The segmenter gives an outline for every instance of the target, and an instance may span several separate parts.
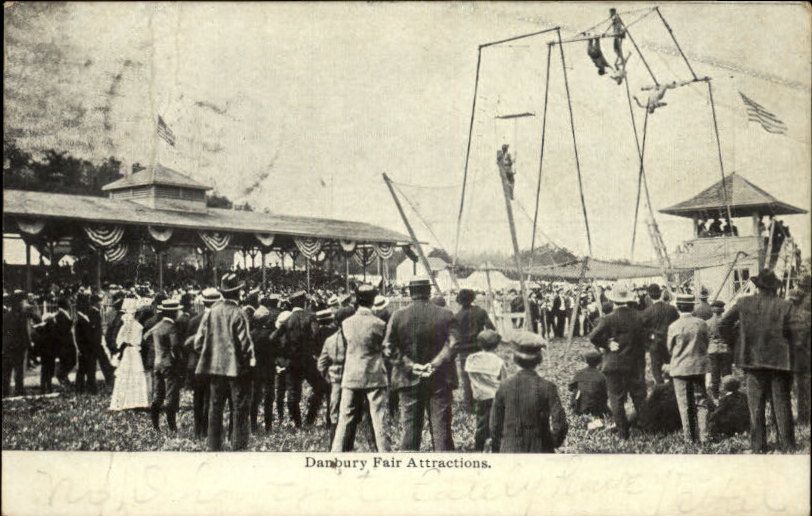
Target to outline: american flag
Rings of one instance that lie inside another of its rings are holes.
[[[746,96],[743,93],[739,92],[746,107],[749,121],[756,122],[760,124],[765,131],[775,134],[785,134],[787,130],[785,123],[779,119],[772,113],[762,106]]]
[[[157,134],[165,141],[170,145],[174,147],[175,145],[175,136],[173,131],[169,127],[159,114],[157,122]]]

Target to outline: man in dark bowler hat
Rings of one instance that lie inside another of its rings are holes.
[[[679,318],[679,313],[676,308],[662,299],[662,291],[658,284],[651,284],[648,288],[648,293],[653,302],[650,306],[642,311],[642,317],[648,339],[647,344],[652,376],[656,384],[663,383],[662,365],[669,363],[669,355],[666,343],[666,339],[669,325]]]
[[[777,296],[777,291],[781,286],[781,282],[771,270],[763,269],[752,281],[758,289],[756,295],[740,297],[722,318],[719,324],[719,331],[733,349],[734,363],[744,370],[751,425],[751,448],[754,453],[767,452],[767,429],[765,419],[766,402],[771,401],[777,427],[778,445],[782,451],[787,452],[795,448],[794,429],[790,401],[792,378],[792,354],[789,338],[791,334],[790,323],[791,304]]]
[[[457,347],[457,353],[463,391],[463,400],[465,411],[473,413],[473,396],[470,378],[464,370],[465,362],[470,355],[478,351],[477,337],[482,330],[487,329],[496,330],[485,309],[473,304],[476,296],[475,291],[468,289],[461,289],[457,296],[457,301],[460,305],[460,309],[455,316],[459,330],[459,341]]]
[[[616,305],[612,313],[600,319],[596,327],[589,336],[590,341],[598,348],[604,351],[602,370],[606,379],[610,407],[620,437],[626,440],[629,436],[629,426],[624,406],[627,395],[632,399],[636,412],[640,415],[646,395],[646,388],[644,380],[646,333],[640,313],[636,308],[638,300],[633,290],[627,285],[617,285],[607,296]]]
[[[254,346],[249,333],[249,323],[239,304],[239,292],[244,285],[234,273],[228,273],[223,276],[220,289],[224,299],[214,304],[208,314],[203,318],[195,340],[195,349],[200,355],[196,375],[208,375],[210,384],[210,401],[207,443],[209,451],[218,451],[222,448],[223,414],[226,397],[231,399],[234,415],[233,420],[232,451],[241,450],[247,448],[249,433],[249,423],[251,396],[251,369],[255,364]]]
[[[384,343],[385,355],[389,357],[393,366],[392,383],[398,392],[403,434],[400,450],[419,451],[424,415],[428,412],[434,451],[450,451],[454,449],[451,431],[451,406],[453,389],[457,387],[456,371],[451,361],[459,338],[459,330],[452,312],[430,303],[431,285],[429,278],[419,277],[412,279],[409,288],[413,303],[393,313],[389,323]]]
[[[154,327],[151,332],[154,348],[155,358],[153,372],[154,395],[151,407],[151,417],[153,428],[158,431],[160,414],[166,400],[166,414],[167,426],[171,432],[177,432],[176,417],[179,406],[180,391],[183,380],[183,364],[181,360],[181,343],[175,323],[177,316],[181,309],[180,303],[175,300],[164,300],[158,309],[162,319]]]

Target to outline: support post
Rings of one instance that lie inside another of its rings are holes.
[[[589,261],[589,257],[584,257],[576,290],[576,297],[568,330],[567,339],[567,346],[565,352],[565,356],[568,355],[571,347],[574,331],[574,327],[578,318],[580,307],[580,296],[582,291],[582,287]]]
[[[261,251],[261,266],[262,286],[263,290],[267,290],[267,286],[266,263],[266,253]]]
[[[163,289],[163,252],[160,250],[158,250],[157,255],[158,280],[158,285],[160,289]]]
[[[430,278],[432,283],[438,294],[442,292],[441,291],[427,259],[410,223],[396,194],[389,178],[387,174],[383,172],[382,176],[392,196],[401,217],[414,244],[420,260]]]
[[[498,324],[497,316],[495,308],[496,299],[493,293],[491,282],[490,273],[490,264],[486,262],[485,272],[488,290],[488,294],[490,301],[491,312],[493,316],[494,320],[493,319],[494,324]]]
[[[717,289],[710,303],[717,301],[719,296],[721,293],[723,288],[735,267],[740,256],[744,254],[741,250],[735,255],[734,259],[721,283]]]
[[[310,261],[309,257],[305,257],[306,261],[305,260],[306,266],[306,279],[307,289],[309,293],[311,290],[311,286],[310,269],[311,271]]]
[[[505,203],[509,227],[511,235],[514,254],[514,260],[519,279],[521,294],[523,300],[525,316],[524,325],[524,330],[529,330],[531,317],[527,291],[520,258],[520,252],[511,203],[506,168],[504,163],[501,159],[498,165]]]
[[[95,252],[95,271],[94,284],[97,291],[101,291],[102,262],[102,256],[101,252]]]
[[[773,238],[775,229],[775,216],[773,216],[770,223],[768,240],[764,255],[764,260],[762,263],[761,268],[771,268],[772,262],[772,258],[773,254],[772,249]]]
[[[349,293],[350,288],[349,273],[349,255],[345,255],[345,285],[347,293]]]
[[[33,288],[32,272],[31,261],[31,245],[26,242],[25,245],[26,268],[25,269],[25,280],[26,292],[31,292]]]

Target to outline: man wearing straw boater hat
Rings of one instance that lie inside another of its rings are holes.
[[[513,347],[514,362],[519,366],[520,370],[502,382],[496,392],[491,410],[490,427],[493,451],[501,453],[553,453],[555,449],[562,445],[568,430],[566,415],[560,400],[555,384],[539,376],[534,370],[542,361],[543,340],[539,335],[523,330],[510,333],[506,339]]]
[[[647,393],[644,379],[646,334],[641,314],[636,308],[638,299],[631,287],[625,284],[618,284],[606,295],[615,307],[612,312],[599,320],[596,327],[589,336],[590,342],[604,352],[602,371],[606,377],[609,403],[620,437],[626,440],[629,436],[629,426],[624,406],[627,395],[631,396],[636,412],[640,414]]]
[[[194,349],[194,342],[203,318],[207,317],[212,306],[221,299],[221,293],[216,289],[211,287],[203,290],[201,294],[204,309],[189,320],[188,328],[188,336],[185,343],[187,350],[187,371],[191,379],[193,394],[193,409],[194,435],[196,439],[206,438],[208,425],[209,393],[208,377],[204,375],[197,375],[196,371],[200,356]]]
[[[398,392],[403,432],[400,450],[406,451],[419,451],[424,418],[427,412],[434,451],[452,451],[454,447],[451,430],[451,406],[453,389],[457,386],[456,372],[451,360],[458,340],[459,331],[453,313],[430,302],[431,283],[428,277],[416,277],[409,283],[412,304],[395,312],[390,319],[384,344],[385,355],[390,359],[393,367],[392,385]]]
[[[239,306],[239,294],[244,285],[234,273],[227,273],[222,277],[220,290],[224,299],[214,304],[207,316],[203,318],[195,340],[195,350],[201,355],[195,374],[208,376],[210,383],[210,402],[207,443],[209,451],[220,451],[222,447],[223,415],[226,397],[230,397],[234,413],[233,421],[232,450],[241,450],[246,448],[248,443],[251,394],[251,369],[255,362],[253,343],[249,333],[249,323],[245,314]]]
[[[168,299],[162,302],[158,309],[162,317],[152,330],[151,335],[153,340],[154,354],[153,380],[154,386],[154,395],[151,407],[151,417],[153,428],[158,431],[160,414],[166,400],[166,414],[167,426],[171,432],[177,432],[176,417],[179,406],[180,391],[183,380],[183,364],[180,360],[181,354],[181,343],[175,323],[176,318],[181,308],[180,302]]]
[[[792,382],[792,355],[788,338],[791,333],[790,324],[790,303],[777,296],[777,291],[781,286],[781,282],[770,269],[763,269],[759,274],[751,279],[758,291],[755,295],[742,297],[723,316],[719,324],[719,331],[734,351],[734,363],[744,370],[751,424],[751,448],[754,453],[767,452],[767,429],[765,421],[766,401],[771,400],[777,426],[778,445],[783,452],[792,450],[795,446],[794,429],[790,401],[790,393]]]

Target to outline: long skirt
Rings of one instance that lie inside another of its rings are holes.
[[[149,389],[151,382],[151,376],[149,372],[145,372],[139,349],[135,347],[129,346],[124,349],[122,360],[116,371],[116,377],[109,410],[124,410],[150,407],[150,394]]]

